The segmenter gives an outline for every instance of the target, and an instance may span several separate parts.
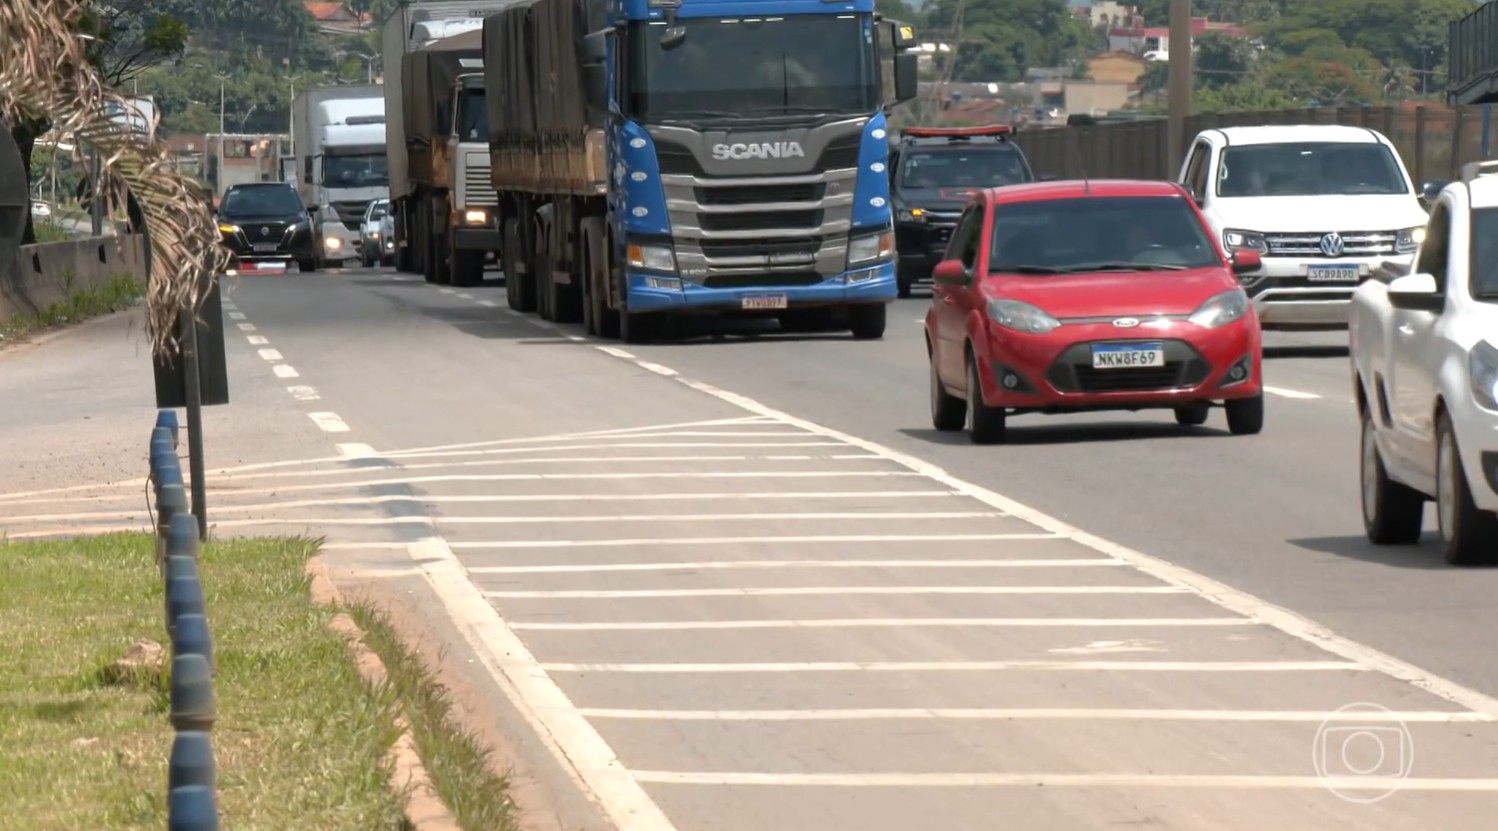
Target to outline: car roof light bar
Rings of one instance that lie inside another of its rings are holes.
[[[1013,128],[1008,125],[995,124],[972,127],[951,127],[947,128],[927,127],[912,127],[903,129],[903,136],[909,138],[926,138],[954,140],[966,140],[976,137],[983,137],[1002,138],[1013,133]]]

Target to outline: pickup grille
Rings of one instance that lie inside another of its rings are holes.
[[[1265,234],[1265,240],[1269,249],[1266,256],[1274,257],[1326,257],[1320,247],[1321,240],[1328,232],[1306,233]],[[1396,233],[1391,231],[1387,232],[1360,231],[1341,233],[1343,252],[1337,256],[1358,257],[1395,254]]]

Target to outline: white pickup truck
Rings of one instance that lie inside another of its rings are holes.
[[[1446,561],[1454,566],[1498,563],[1498,364],[1498,166],[1498,161],[1467,164],[1461,181],[1447,185],[1435,200],[1411,274],[1367,281],[1356,290],[1349,313],[1350,351],[1357,405],[1362,424],[1361,503],[1367,535],[1375,544],[1412,544],[1420,538],[1426,501],[1434,499]]]
[[[1332,125],[1223,127],[1203,131],[1195,137],[1177,179],[1191,192],[1226,249],[1251,248],[1261,253],[1263,269],[1239,277],[1265,329],[1338,329],[1346,326],[1348,302],[1357,286],[1386,261],[1409,265],[1428,215],[1397,152],[1385,136],[1368,128]]]

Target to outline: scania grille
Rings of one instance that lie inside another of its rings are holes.
[[[1327,257],[1321,248],[1321,241],[1329,232],[1306,233],[1266,234],[1265,240],[1269,249],[1267,255],[1273,257]],[[1335,256],[1359,257],[1395,254],[1395,232],[1350,232],[1340,234],[1343,246],[1341,253]]]
[[[695,188],[695,197],[699,205],[709,206],[730,205],[749,205],[771,203],[817,202],[823,198],[826,190],[826,183],[807,183],[803,184],[781,184]]]
[[[812,229],[820,227],[823,221],[823,210],[799,210],[793,211],[716,213],[702,213],[697,216],[703,232],[756,231],[770,231],[782,229]]]
[[[684,175],[702,178],[720,178],[706,172],[688,147],[669,141],[657,139],[656,146],[658,164],[661,175]],[[855,133],[832,141],[823,151],[814,169],[822,171],[858,167],[859,153],[861,145],[861,134]]]
[[[804,271],[763,273],[759,274],[740,274],[710,275],[696,279],[695,282],[710,288],[749,288],[763,286],[808,286],[823,282],[828,277],[810,270]]]
[[[822,241],[818,239],[767,242],[762,240],[703,240],[700,244],[703,253],[710,261],[751,258],[764,260],[768,262],[803,258],[808,261],[815,257],[822,245]]]
[[[489,166],[468,166],[464,172],[465,203],[469,206],[494,206],[498,204],[497,195],[492,183]]]

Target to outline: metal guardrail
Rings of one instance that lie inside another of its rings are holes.
[[[1492,3],[1485,3],[1472,12],[1448,24],[1448,88],[1453,98],[1461,98],[1463,91],[1481,81],[1498,74],[1498,6]]]
[[[163,583],[165,622],[172,646],[169,693],[169,722],[176,732],[169,760],[168,785],[168,831],[220,831],[216,789],[216,762],[210,734],[216,719],[213,648],[199,570],[199,520],[190,511],[181,464],[177,455],[178,427],[175,411],[161,409],[150,439],[150,478],[156,497],[156,558]]]

